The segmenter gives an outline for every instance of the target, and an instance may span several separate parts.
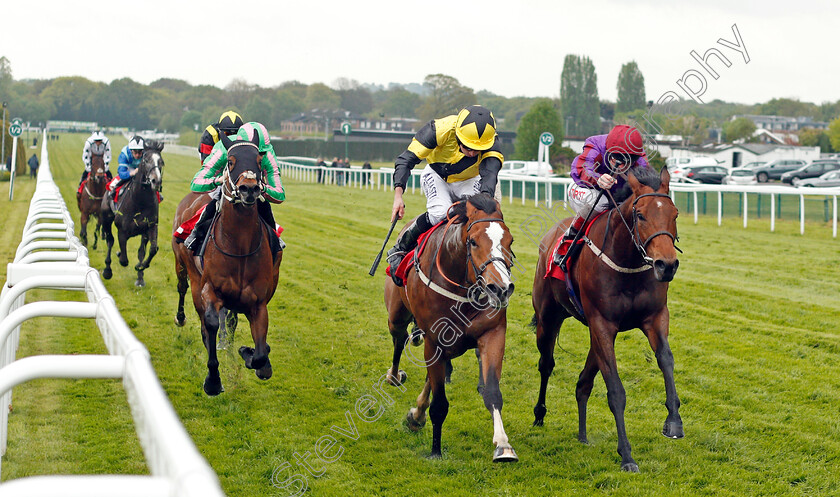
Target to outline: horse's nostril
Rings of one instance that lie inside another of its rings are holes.
[[[661,272],[661,271],[665,271],[667,267],[667,265],[664,261],[660,260],[655,260],[654,265],[655,269]]]
[[[508,286],[506,294],[507,297],[511,296],[514,290],[514,284],[512,283],[508,285]]]

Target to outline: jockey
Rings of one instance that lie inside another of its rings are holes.
[[[82,182],[87,178],[91,170],[91,159],[92,155],[103,155],[105,166],[105,172],[109,180],[113,178],[109,170],[109,166],[111,158],[111,149],[109,140],[102,131],[95,131],[86,140],[83,151],[82,158],[85,168],[82,174],[79,186],[81,187]]]
[[[113,181],[109,184],[109,192],[112,199],[117,188],[129,181],[136,173],[138,167],[142,159],[145,142],[143,138],[136,134],[121,151],[118,157],[118,174],[119,180]]]
[[[185,246],[197,255],[204,240],[221,198],[222,188],[220,184],[227,165],[227,156],[225,146],[219,141],[213,147],[211,152],[204,161],[202,167],[193,178],[189,189],[194,192],[209,192],[213,201],[208,203],[190,234],[184,242]],[[269,202],[279,204],[285,200],[285,192],[281,181],[279,164],[267,130],[263,125],[257,122],[249,122],[241,126],[234,139],[251,141],[256,133],[259,137],[259,149],[260,164],[263,174],[264,192],[258,203],[259,214],[274,231],[275,223]],[[278,237],[271,237],[272,251],[274,255],[283,248]]]
[[[608,190],[614,195],[627,181],[614,171],[625,171],[633,166],[648,167],[641,133],[636,128],[626,125],[616,125],[608,134],[591,136],[585,142],[582,153],[571,162],[571,177],[575,183],[568,191],[569,204],[577,215],[563,236],[564,243],[570,243],[582,228],[585,219],[592,212],[596,214],[607,210],[610,204],[609,198],[602,195],[596,204],[600,190]],[[562,257],[560,250],[554,253],[554,263],[559,264]],[[568,258],[573,257],[579,245],[569,248]]]
[[[405,209],[403,194],[412,169],[425,158],[428,164],[421,176],[421,188],[427,199],[426,212],[417,217],[399,237],[394,247],[388,251],[387,258],[391,266],[391,277],[398,286],[403,285],[396,276],[396,270],[406,253],[415,248],[419,235],[427,231],[444,218],[451,204],[465,196],[483,192],[494,198],[499,193],[497,188],[498,174],[502,167],[503,157],[496,136],[496,122],[492,113],[483,106],[473,105],[462,110],[457,114],[430,121],[417,132],[407,150],[395,160],[394,183],[395,192],[391,220],[402,219]]]
[[[243,124],[243,120],[239,114],[233,111],[226,111],[220,117],[218,122],[207,126],[202,135],[198,149],[202,163],[212,151],[214,146],[219,140],[219,133],[221,132],[228,136],[235,134]]]

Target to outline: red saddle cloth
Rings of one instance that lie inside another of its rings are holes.
[[[559,265],[554,264],[555,253],[559,253],[561,258],[566,254],[571,246],[572,242],[571,240],[564,240],[564,236],[562,234],[558,239],[553,249],[549,255],[546,273],[543,278],[546,279],[550,277],[562,280],[566,280],[566,273],[562,271]],[[584,236],[588,237],[589,232],[595,220],[608,211],[603,211],[590,220],[588,224],[584,226]],[[577,243],[581,244],[585,243],[583,237],[579,237]],[[567,261],[567,267],[569,267],[571,261]]]
[[[122,189],[128,183],[121,185],[117,186],[114,192],[113,198],[115,203],[119,200],[119,196]],[[114,177],[109,185],[109,190],[111,184],[118,182],[121,179],[118,177]],[[162,200],[159,192],[155,192],[159,203],[163,201]],[[81,192],[81,186],[79,190]]]
[[[397,268],[397,277],[404,282],[409,269],[414,263],[415,257],[422,252],[429,237],[436,229],[446,222],[446,219],[444,219],[430,229],[419,236],[417,242],[417,247],[406,254],[400,263]],[[386,275],[390,277],[391,275],[391,270],[390,266],[386,268]]]
[[[200,207],[200,208],[193,216],[183,223],[173,232],[172,236],[179,239],[184,240],[187,238],[192,231],[206,207],[206,203],[205,205]],[[275,223],[275,232],[279,238],[285,229],[276,223]]]

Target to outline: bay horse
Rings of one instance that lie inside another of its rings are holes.
[[[446,363],[475,347],[479,358],[479,386],[485,405],[493,419],[495,447],[493,461],[518,461],[505,433],[501,415],[503,400],[499,385],[505,346],[506,310],[514,288],[510,273],[513,257],[511,250],[512,237],[497,202],[487,195],[479,194],[451,206],[446,227],[431,232],[420,251],[419,262],[409,269],[403,287],[397,287],[390,278],[386,279],[384,294],[390,332],[393,342],[393,363],[386,376],[392,385],[401,387],[406,378],[405,372],[399,369],[399,362],[407,341],[412,340],[407,329],[413,318],[424,335],[424,364],[427,372],[424,386],[418,398],[416,407],[411,409],[406,418],[409,429],[417,432],[425,423],[425,413],[428,407],[433,427],[431,457],[440,457],[442,425],[447,415],[449,403],[445,391]]]
[[[219,135],[227,151],[228,161],[223,180],[221,204],[209,229],[202,268],[198,267],[191,251],[173,239],[179,298],[176,322],[181,327],[185,322],[184,301],[187,288],[191,289],[193,303],[200,321],[203,341],[208,354],[208,373],[202,386],[207,395],[214,396],[224,391],[219,374],[216,343],[217,333],[224,332],[226,313],[240,313],[247,316],[255,348],[240,346],[239,353],[248,369],[254,369],[257,377],[267,381],[272,375],[272,367],[268,356],[271,349],[266,342],[268,327],[267,305],[275,293],[278,282],[282,251],[274,258],[270,247],[269,228],[260,218],[257,203],[263,191],[262,172],[259,164],[258,137],[255,133],[253,141],[241,140],[233,141],[223,134]],[[174,230],[195,215],[200,208],[211,201],[210,194],[190,192],[179,204],[173,224]]]
[[[158,227],[159,195],[162,185],[162,171],[164,164],[161,153],[165,144],[147,139],[140,163],[136,170],[135,176],[121,187],[117,204],[107,195],[102,199],[102,230],[107,243],[107,249],[103,278],[108,279],[112,278],[111,263],[111,255],[114,239],[111,226],[116,225],[119,247],[118,258],[120,265],[124,267],[128,265],[127,250],[126,246],[128,239],[140,235],[141,239],[138,251],[138,263],[134,266],[137,273],[136,287],[145,287],[144,270],[150,266],[150,262],[158,251]],[[147,243],[150,247],[148,255],[145,259]]]
[[[77,198],[77,203],[80,213],[80,233],[79,238],[83,245],[87,247],[87,225],[91,216],[95,217],[97,221],[92,248],[96,250],[99,235],[102,225],[101,208],[102,210],[102,200],[107,190],[107,176],[105,170],[104,154],[91,154],[91,170],[84,182],[81,189],[81,193]]]
[[[664,166],[658,175],[653,168],[634,168],[626,177],[632,193],[621,205],[594,219],[585,241],[589,250],[584,249],[569,270],[574,290],[584,311],[582,316],[572,301],[564,280],[544,276],[556,242],[563,234],[568,220],[559,222],[542,239],[532,295],[541,381],[538,401],[534,409],[534,426],[541,426],[546,412],[545,400],[547,384],[555,364],[553,356],[558,331],[566,318],[573,317],[590,328],[590,349],[576,387],[579,421],[578,441],[587,444],[586,411],[595,376],[600,371],[606,384],[608,403],[615,419],[622,470],[638,473],[638,466],[632,457],[624,420],[626,397],[617,369],[614,344],[618,332],[640,327],[648,339],[664,377],[668,415],[662,432],[668,438],[680,438],[684,436],[673,372],[674,360],[668,341],[669,328],[668,287],[679,266],[676,247],[678,210],[669,196],[670,173]]]

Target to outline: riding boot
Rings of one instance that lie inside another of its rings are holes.
[[[564,257],[562,250],[558,250],[554,253],[554,257],[553,261],[555,265],[560,265],[562,270],[566,273],[566,262],[575,256],[579,250],[581,244],[571,244],[578,235],[585,219],[579,216],[575,216],[575,217],[564,235],[561,243],[561,247],[564,245],[570,245],[565,252],[566,256],[561,266],[561,262]]]
[[[260,217],[267,225],[269,229],[269,239],[272,255],[275,259],[278,253],[285,248],[285,245],[276,233],[275,221],[271,207],[268,201],[258,201],[258,212]]]
[[[394,247],[387,252],[387,259],[390,265],[391,275],[392,279],[397,286],[402,288],[403,282],[396,275],[397,269],[406,254],[416,247],[418,238],[425,231],[421,225],[419,218],[413,221],[408,227],[399,237]]]
[[[184,242],[185,247],[197,255],[204,242],[216,211],[217,203],[215,200],[207,204],[199,219],[196,223],[193,229]]]
[[[89,174],[89,171],[86,170],[82,173],[78,189],[76,195],[77,199],[77,203],[80,199],[81,197],[81,191],[82,185]]]

